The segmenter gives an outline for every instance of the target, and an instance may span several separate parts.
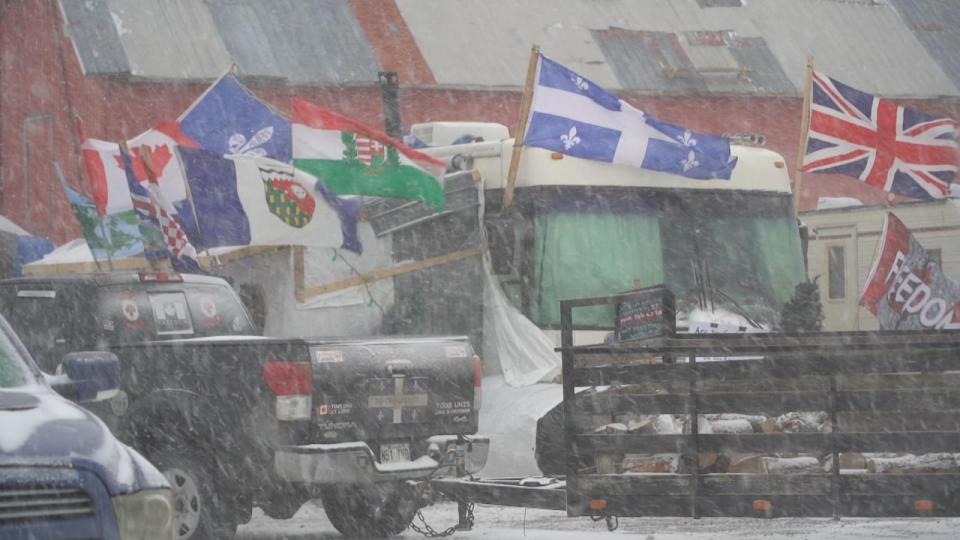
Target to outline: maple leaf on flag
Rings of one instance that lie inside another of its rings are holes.
[[[156,145],[152,147],[144,146],[148,151],[150,160],[155,170],[155,174],[159,177],[172,157],[172,153],[170,149],[167,145]],[[134,175],[139,182],[145,182],[148,178],[140,148],[133,148],[131,151],[132,157],[131,164]],[[121,155],[113,156],[119,167],[123,168],[123,161]]]

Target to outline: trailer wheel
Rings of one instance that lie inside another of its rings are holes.
[[[406,496],[401,484],[377,484],[373,486],[334,486],[321,490],[321,499],[328,518],[335,528],[344,536],[360,538],[384,538],[398,534],[409,526],[418,510],[416,499],[411,496]]]
[[[218,494],[211,467],[207,460],[201,459],[183,450],[164,448],[151,453],[150,459],[169,481],[173,490],[174,513],[173,528],[175,540],[212,540],[233,538],[239,522],[232,510]]]

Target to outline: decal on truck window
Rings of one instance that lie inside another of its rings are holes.
[[[343,362],[343,355],[342,351],[336,350],[316,350],[314,358],[315,363],[336,363]]]
[[[153,312],[157,335],[188,335],[193,334],[193,325],[187,307],[185,295],[181,292],[172,293],[152,293],[148,295]]]

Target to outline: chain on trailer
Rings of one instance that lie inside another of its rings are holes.
[[[617,516],[613,515],[604,515],[602,516],[590,516],[592,521],[597,522],[601,520],[601,519],[605,520],[608,531],[613,532],[619,527],[619,521]]]
[[[422,527],[418,526],[414,521],[409,525],[410,529],[428,538],[442,538],[450,536],[459,530],[471,530],[474,523],[474,502],[466,504],[465,515],[460,523],[453,525],[442,531],[437,531],[428,524],[422,514],[421,510],[417,510],[416,518],[422,523]]]

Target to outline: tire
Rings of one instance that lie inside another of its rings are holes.
[[[221,497],[214,480],[213,466],[208,460],[197,456],[195,452],[167,448],[150,453],[150,459],[170,483],[173,489],[173,503],[174,509],[173,526],[174,540],[219,540],[234,538],[238,524],[238,512]]]
[[[418,509],[416,499],[410,494],[405,492],[401,484],[377,484],[373,486],[362,487],[352,486],[337,486],[323,489],[320,494],[326,515],[335,528],[346,537],[355,538],[385,538],[399,534],[410,525]]]

